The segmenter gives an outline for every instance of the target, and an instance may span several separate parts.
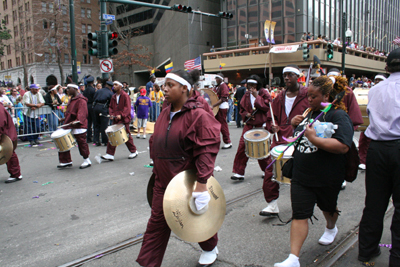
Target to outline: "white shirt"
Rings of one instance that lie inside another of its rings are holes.
[[[229,103],[228,102],[224,102],[220,104],[219,108],[222,109],[228,109],[229,107]],[[225,82],[220,82],[222,83],[218,86],[220,86]]]
[[[73,129],[73,131],[72,131],[74,135],[77,134],[81,134],[86,132],[88,130],[86,129]]]
[[[182,110],[180,110],[176,112],[172,112],[171,110],[170,115],[170,120],[172,120],[172,119],[175,115],[181,111]]]
[[[7,95],[2,95],[0,98],[0,102],[4,104],[3,105],[6,103],[11,105],[12,107],[13,105],[13,103],[12,103]]]
[[[119,104],[120,95],[118,95],[117,94],[116,99],[117,104]]]
[[[288,118],[290,113],[290,112],[292,108],[294,102],[296,98],[296,96],[291,98],[286,95],[285,98],[285,112]]]
[[[254,105],[256,98],[252,95],[254,94],[250,94],[250,102],[251,100],[252,109],[254,109]]]

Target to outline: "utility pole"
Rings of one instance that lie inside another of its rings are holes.
[[[72,79],[74,83],[78,83],[77,64],[76,60],[77,54],[76,50],[75,31],[75,26],[74,9],[74,5],[73,0],[69,0],[70,12],[70,21],[71,49],[71,53],[72,73]]]
[[[107,26],[105,23],[105,18],[104,20],[103,14],[106,14],[106,3],[104,0],[100,0],[100,16],[101,14],[100,23],[100,30],[101,46],[101,50],[100,59],[109,57],[108,50],[108,43]],[[109,74],[107,73],[102,73],[102,77],[103,79],[107,79],[109,78]]]
[[[269,43],[269,88],[271,91],[272,81],[272,56],[271,51],[272,47],[271,32],[271,28],[269,28],[268,33],[269,36],[268,37],[270,42]],[[269,3],[269,15],[270,25],[271,27],[272,17],[272,1],[270,0]]]
[[[342,19],[342,56],[342,75],[345,75],[345,63],[346,45],[346,38],[345,33],[347,26],[346,28],[346,23],[347,19],[346,18],[346,14],[344,11],[344,0],[341,1]]]

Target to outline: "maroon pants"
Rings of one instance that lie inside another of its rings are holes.
[[[223,136],[223,141],[226,145],[227,144],[231,143],[229,130],[227,122],[227,115],[228,109],[219,109],[219,110],[216,116],[215,117],[218,122],[220,122],[221,126],[221,132]]]
[[[359,142],[359,148],[360,164],[366,164],[366,161],[367,153],[371,140],[371,139],[367,137],[364,133],[365,132],[361,132]]]
[[[266,167],[265,172],[265,174],[263,183],[263,187],[264,197],[265,199],[268,203],[275,199],[279,198],[279,183],[277,183],[271,180],[271,179],[273,175],[273,165],[271,165],[271,167],[267,169]],[[270,155],[267,159],[267,165],[269,165],[272,161]],[[271,150],[277,145],[271,145],[270,151]]]
[[[249,125],[245,125],[243,129],[242,135],[240,139],[239,144],[236,155],[234,161],[233,169],[233,173],[243,175],[245,174],[245,170],[248,160],[249,159],[245,153],[245,148],[244,135],[247,131],[252,129],[256,127]],[[267,158],[259,160],[258,161],[259,165],[262,171],[266,171],[265,170],[268,164],[267,162]]]
[[[21,174],[19,162],[17,155],[15,152],[14,150],[10,159],[6,164],[7,165],[7,169],[10,175],[10,177],[14,178],[18,178]]]
[[[129,151],[132,153],[136,152],[136,147],[134,144],[133,139],[130,133],[129,123],[124,125],[128,136],[128,141],[125,143]],[[116,146],[112,146],[110,142],[107,142],[107,148],[106,153],[110,155],[114,155],[116,150]]]
[[[169,239],[171,231],[165,219],[163,212],[163,199],[165,190],[155,186],[153,189],[153,195],[151,215],[150,219],[149,219],[146,231],[144,235],[142,246],[140,252],[136,261],[142,266],[151,267],[156,267],[161,266],[163,258]],[[204,251],[212,251],[216,247],[218,240],[217,233],[207,241],[198,243]]]
[[[90,153],[86,138],[87,134],[86,131],[85,133],[79,134],[74,135],[75,138],[78,145],[78,147],[80,154],[84,159],[88,158]],[[59,152],[59,162],[62,163],[68,163],[72,162],[70,151],[66,151],[64,152]]]

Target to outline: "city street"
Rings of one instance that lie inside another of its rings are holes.
[[[148,140],[133,137],[139,156],[134,159],[128,159],[129,152],[125,146],[118,146],[114,161],[98,163],[95,159],[96,155],[105,154],[105,146],[97,147],[90,144],[92,167],[82,170],[78,169],[83,160],[76,147],[71,150],[74,167],[62,170],[57,169],[58,159],[54,144],[48,139],[42,141],[42,146],[31,148],[20,144],[16,151],[20,161],[23,177],[22,181],[11,184],[4,183],[8,175],[5,164],[1,166],[0,199],[2,204],[0,208],[2,232],[0,236],[0,266],[59,266],[140,235],[144,233],[150,212],[146,196],[147,183],[152,169],[144,166],[149,163]],[[261,192],[227,207],[227,214],[219,234],[219,257],[214,266],[273,266],[274,262],[283,261],[289,253],[289,236],[290,224],[279,226],[274,225],[280,223],[277,218],[269,219],[258,215],[259,211],[267,205]],[[313,266],[357,227],[364,207],[364,173],[360,172],[357,180],[339,194],[339,208],[342,212],[337,224],[339,231],[336,241],[330,246],[324,247],[316,243],[324,230],[324,218],[319,209],[315,208],[315,216],[319,219],[310,224],[310,231],[301,253],[300,259],[302,266]],[[250,160],[246,172],[246,179],[242,182],[235,182],[230,179],[233,162],[242,129],[231,123],[230,128],[233,148],[228,150],[220,150],[216,163],[223,171],[214,173],[224,190],[227,201],[256,190],[262,187],[261,171],[256,160]],[[200,254],[200,247],[196,244],[184,242],[172,235],[162,266],[195,266]],[[93,261],[83,266],[138,266],[135,261],[140,248],[140,244]],[[285,222],[291,218],[290,195],[290,186],[281,186],[281,195],[279,200],[280,216]],[[362,265],[353,258],[354,266]],[[337,266],[350,266],[343,262]],[[382,257],[387,257],[387,253],[382,253]],[[385,234],[390,230],[385,228]]]

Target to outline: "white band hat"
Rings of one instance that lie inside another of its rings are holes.
[[[214,77],[219,78],[223,80],[225,79],[222,77],[223,76],[217,75]]]
[[[385,76],[381,75],[376,75],[375,78],[376,79],[386,80],[387,78]]]
[[[283,74],[289,72],[295,73],[296,75],[300,75],[300,73],[299,69],[292,67],[285,67],[283,70]]]
[[[249,79],[248,78],[247,83],[257,84],[259,83],[255,80],[253,79]]]
[[[77,85],[73,84],[68,84],[67,87],[72,87],[76,89],[80,89],[79,88]]]
[[[192,88],[192,87],[189,82],[188,82],[184,79],[181,77],[177,75],[172,73],[168,73],[165,77],[166,80],[168,78],[176,81],[182,85],[186,85],[188,89],[189,92]]]
[[[116,84],[121,86],[122,87],[124,86],[118,81],[113,81],[113,84]]]
[[[334,84],[335,84],[336,80],[333,76],[328,78],[331,79],[333,83]]]
[[[328,78],[330,76],[340,76],[340,73],[335,71],[332,71],[327,74]]]

